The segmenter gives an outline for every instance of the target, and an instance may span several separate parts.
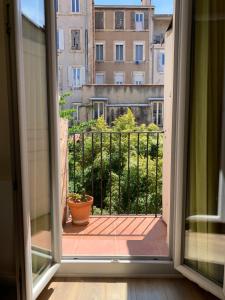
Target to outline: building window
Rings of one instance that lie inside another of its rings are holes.
[[[135,27],[136,31],[143,31],[144,27],[144,14],[142,13],[135,13]]]
[[[115,29],[118,30],[124,30],[124,12],[122,11],[116,11],[115,14]]]
[[[104,29],[104,12],[95,12],[95,29],[101,30]]]
[[[79,121],[79,110],[80,104],[73,103],[73,107],[75,110],[73,113],[73,119],[76,123],[77,122]]]
[[[115,61],[119,62],[123,62],[124,60],[124,42],[118,42],[116,43],[115,44],[115,53],[114,57]]]
[[[104,84],[105,82],[105,74],[103,72],[99,72],[97,73],[96,74],[96,84]]]
[[[152,111],[153,115],[153,124],[154,122],[157,126],[162,127],[163,125],[163,103],[161,102],[153,102],[153,107]]]
[[[116,72],[114,75],[114,83],[118,85],[120,85],[124,84],[124,73],[122,72]]]
[[[80,0],[72,0],[72,12],[78,13],[79,11],[80,13]]]
[[[58,66],[58,86],[59,90],[62,90],[63,88],[63,66]]]
[[[101,43],[102,44],[98,43],[100,44],[96,44],[96,61],[100,62],[103,61],[104,61],[104,45]]]
[[[144,79],[145,75],[144,72],[134,72],[133,75],[133,84],[137,85],[141,85],[144,84]]]
[[[81,68],[76,68],[78,67],[72,69],[72,73],[73,87],[77,88],[80,87],[81,87]]]
[[[134,59],[136,63],[140,63],[144,61],[144,44],[142,43],[135,43],[135,48],[134,46],[135,52],[135,57]]]
[[[59,5],[58,0],[56,0],[54,1],[55,7],[55,11],[58,12],[58,3]]]
[[[74,50],[79,50],[81,49],[80,44],[80,30],[71,30],[71,48]]]
[[[158,65],[157,63],[158,68],[158,72],[163,73],[164,73],[165,61],[165,53],[161,52],[159,53],[158,54]]]
[[[58,29],[57,32],[56,42],[57,46],[57,50],[62,51],[64,50],[64,33],[63,29]]]
[[[93,105],[93,118],[96,119],[97,119],[102,116],[104,117],[105,115],[104,110],[104,106],[105,106],[104,102],[94,102]]]

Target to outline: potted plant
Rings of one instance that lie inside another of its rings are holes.
[[[68,194],[67,199],[67,203],[70,210],[72,216],[72,220],[73,224],[78,225],[86,225],[89,223],[89,219],[91,211],[91,208],[93,204],[93,197],[88,195],[87,195],[84,190],[81,194],[77,193],[72,193]]]

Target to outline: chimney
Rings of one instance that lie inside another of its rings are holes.
[[[142,6],[151,6],[151,0],[141,0],[142,4]]]

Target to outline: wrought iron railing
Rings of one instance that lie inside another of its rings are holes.
[[[156,216],[161,213],[162,207],[162,180],[163,140],[163,132],[159,131],[155,132],[151,131],[139,132],[105,132],[94,131],[74,134],[69,136],[69,192],[80,192],[84,189],[86,193],[94,196],[93,214],[153,214]]]

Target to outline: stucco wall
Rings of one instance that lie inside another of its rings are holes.
[[[85,83],[92,83],[93,77],[93,72],[94,68],[93,63],[93,11],[92,0],[88,0],[80,1],[80,13],[71,13],[71,0],[59,0],[59,10],[57,14],[57,29],[63,29],[64,33],[64,50],[58,52],[58,64],[62,71],[61,80],[62,91],[68,90],[68,66],[81,67],[86,67]],[[80,36],[81,50],[71,50],[71,29],[80,30]],[[85,30],[88,30],[88,43],[87,48],[85,51]],[[88,65],[85,66],[85,54],[88,50]]]

